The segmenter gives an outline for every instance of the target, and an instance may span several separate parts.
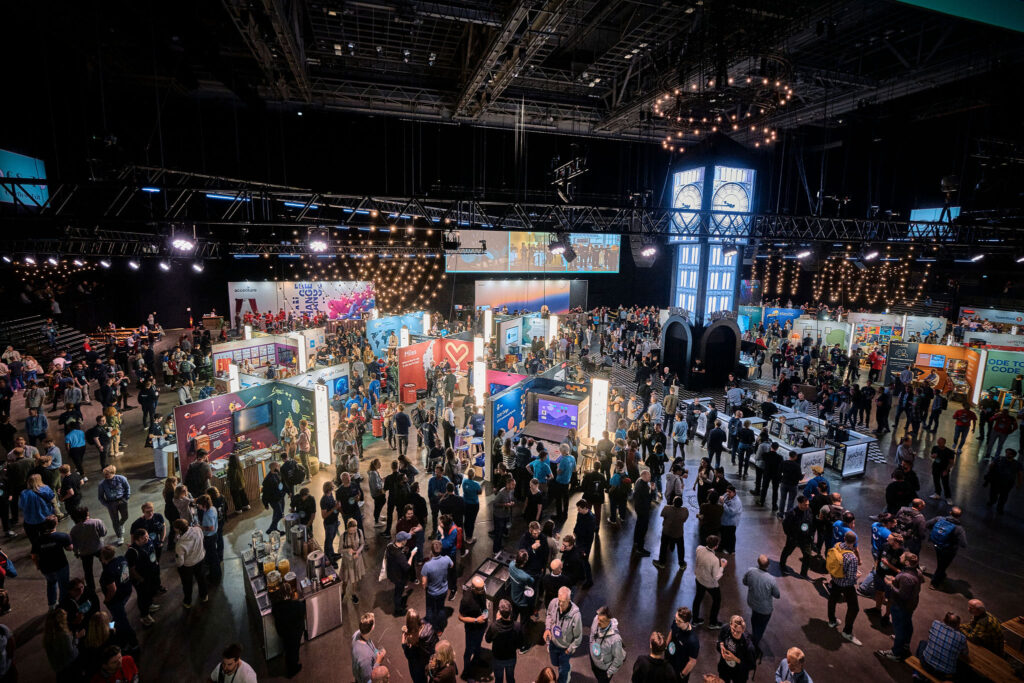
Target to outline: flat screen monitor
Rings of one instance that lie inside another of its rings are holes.
[[[932,354],[930,357],[929,367],[936,368],[943,368],[945,364],[945,355]]]
[[[568,428],[576,428],[578,421],[578,405],[558,402],[546,399],[538,399],[538,422],[554,426]]]
[[[330,396],[331,399],[335,395],[347,395],[349,391],[349,376],[342,376],[331,380],[329,384]]]
[[[242,434],[263,427],[271,426],[273,422],[273,414],[271,402],[264,402],[240,410],[233,413],[233,424],[235,434]]]

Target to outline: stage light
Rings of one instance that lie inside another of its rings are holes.
[[[1023,256],[1016,259],[1016,263],[1024,263],[1024,256]],[[5,260],[9,262],[9,259],[6,257],[4,257]]]
[[[191,265],[193,271],[200,273],[204,271],[204,265],[200,262],[196,262]]]
[[[162,260],[159,264],[160,269],[166,272],[170,270],[170,264]]]
[[[327,242],[321,239],[313,239],[310,243],[310,248],[315,252],[321,252],[326,251],[328,246]]]
[[[172,242],[172,246],[176,249],[180,251],[191,251],[195,247],[194,243],[190,240],[186,238],[182,237],[175,237]]]
[[[129,267],[133,270],[138,270],[140,267],[139,263],[133,260],[132,260],[128,262]]]
[[[799,252],[796,254],[796,258],[799,259],[803,259],[808,257],[812,254],[810,250],[806,250]]]
[[[652,245],[642,248],[641,255],[645,257],[649,257],[654,256],[657,252],[657,248]]]
[[[738,247],[733,243],[728,243],[723,246],[722,252],[722,256],[725,260],[734,256],[738,253]]]
[[[7,263],[12,263],[12,259],[9,256],[5,255],[3,256],[2,257],[3,261]]]
[[[564,254],[565,250],[565,245],[558,241],[549,243],[548,248],[549,252],[553,254],[560,255]]]
[[[24,262],[30,265],[34,265],[36,264],[36,260],[31,256],[27,256],[27,255],[23,258]]]
[[[55,266],[59,265],[59,261],[54,257],[53,258],[52,256],[47,258],[47,263],[53,266]]]
[[[100,266],[106,269],[111,267],[111,263],[109,261],[105,260],[100,260],[99,263]]]
[[[981,261],[984,257],[986,255],[982,254],[978,254],[976,255],[971,257],[970,260],[972,262],[977,262]]]
[[[863,259],[865,261],[870,261],[875,259],[879,256],[879,252],[875,249],[864,254]]]
[[[74,258],[73,263],[76,267],[81,267],[85,265],[85,262],[84,262],[79,259],[75,259]]]

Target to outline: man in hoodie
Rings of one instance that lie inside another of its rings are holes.
[[[571,657],[582,642],[582,623],[579,608],[571,600],[571,590],[567,587],[562,587],[558,593],[558,597],[548,605],[543,640],[548,647],[551,663],[558,671],[558,683],[568,683],[571,665]]]
[[[735,554],[736,531],[742,512],[742,504],[736,493],[735,486],[729,485],[726,490],[726,494],[722,498],[723,512],[721,524],[721,550],[727,554]]]
[[[618,621],[610,616],[610,612],[607,606],[602,606],[598,608],[590,630],[590,654],[591,668],[598,683],[609,683],[624,662],[625,656],[621,635],[618,630]]]
[[[185,519],[177,519],[173,524],[177,539],[175,545],[175,560],[182,586],[183,594],[183,606],[186,610],[191,608],[193,582],[198,584],[200,600],[204,603],[208,601],[208,591],[204,564],[205,554],[202,531],[199,526],[190,526]]]
[[[492,666],[494,674],[494,683],[515,683],[515,671],[517,651],[523,644],[522,624],[513,621],[513,609],[512,604],[509,600],[503,599],[499,602],[496,618],[488,626],[485,633],[485,640],[492,645]]]

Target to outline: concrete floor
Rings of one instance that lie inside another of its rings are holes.
[[[157,624],[147,630],[138,625],[143,653],[140,663],[143,680],[205,680],[226,643],[238,640],[262,681],[284,680],[282,657],[266,663],[246,608],[239,555],[254,528],[266,529],[269,514],[257,504],[251,512],[229,520],[223,585],[212,593],[209,603],[184,612],[173,560],[164,556],[164,582],[170,591],[162,597]],[[1024,495],[1014,493],[1004,516],[997,516],[984,505],[986,491],[979,486],[983,469],[973,432],[953,475],[954,499],[964,507],[969,548],[959,554],[949,573],[952,592],[923,591],[915,619],[915,643],[932,621],[951,609],[966,617],[966,599],[976,597],[984,600],[1001,620],[1024,613],[1024,595],[1016,589],[1024,575],[1024,550],[1018,541],[1024,530]],[[880,630],[876,618],[862,613],[871,603],[864,599],[854,631],[865,646],[850,645],[826,625],[825,602],[820,584],[786,576],[779,581],[782,594],[762,644],[764,660],[752,680],[771,681],[779,660],[791,645],[804,649],[808,670],[816,681],[835,681],[854,673],[856,680],[911,680],[908,667],[879,659],[872,652],[890,646],[889,631]],[[626,680],[635,658],[644,653],[651,630],[667,631],[676,607],[691,604],[694,591],[693,569],[657,571],[650,562],[631,555],[632,519],[618,529],[604,523],[592,559],[596,584],[578,598],[586,630],[599,606],[606,603],[618,619],[627,652],[627,662],[617,679]],[[372,639],[389,652],[384,661],[394,682],[410,678],[400,645],[401,621],[391,616],[391,586],[375,581],[384,542],[373,535],[359,605],[345,604],[346,625],[302,646],[303,671],[295,680],[350,680],[350,629],[363,611],[372,610],[378,619]],[[44,579],[32,567],[24,535],[3,546],[19,567],[20,576],[7,582],[14,610],[0,620],[14,630],[18,644],[16,661],[23,680],[53,680],[42,649]],[[780,522],[769,512],[753,506],[746,482],[740,490],[746,508],[738,531],[737,554],[731,558],[721,583],[723,592],[722,620],[735,613],[749,617],[740,577],[763,551],[775,561],[784,541]],[[125,414],[126,455],[116,463],[133,485],[131,520],[144,500],[153,500],[162,511],[161,482],[152,478],[151,452],[142,447],[141,411],[136,408]],[[891,467],[870,463],[864,478],[831,484],[843,493],[846,506],[858,513],[862,533],[871,525],[867,517],[880,511]],[[478,522],[479,539],[463,566],[468,572],[484,558],[491,546],[482,529],[489,528],[490,513],[484,502]],[[716,633],[701,629],[702,646],[696,674],[717,670]],[[535,647],[518,661],[520,679],[531,680],[548,661],[543,647]],[[86,501],[96,511],[95,483],[99,478],[96,456],[88,455]],[[592,679],[585,643],[573,659],[574,679]],[[382,458],[386,472],[395,454],[379,441],[367,449],[367,456]],[[454,619],[444,636],[453,642],[461,664],[463,629]],[[929,463],[922,459],[916,468],[923,484],[922,496],[932,493]],[[688,524],[687,555],[691,564],[696,541],[696,521],[692,515]],[[661,526],[655,515],[648,537],[647,548],[656,551]],[[686,457],[692,473],[702,453],[697,443],[689,445]],[[162,413],[174,404],[173,392],[164,391],[159,405]],[[938,435],[952,435],[950,410],[943,418]],[[927,517],[946,510],[945,504],[928,500]],[[417,589],[409,603],[423,613],[424,595]],[[929,568],[935,565],[933,550],[926,546],[921,562]],[[926,434],[918,446],[923,454],[929,451],[935,437]],[[14,420],[21,429],[25,415],[17,399]],[[96,405],[84,407],[87,424],[97,412]],[[311,487],[315,492],[328,475],[321,471]],[[881,444],[884,453],[892,448],[888,434]],[[517,540],[523,529],[517,523],[510,538]],[[137,613],[132,603],[128,611],[137,625]],[[72,559],[73,576],[81,567]],[[322,526],[315,531],[322,541]]]

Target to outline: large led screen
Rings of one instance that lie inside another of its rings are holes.
[[[488,272],[541,274],[550,273],[619,273],[620,239],[618,235],[579,233],[569,234],[569,240],[576,257],[572,262],[567,262],[563,255],[551,253],[548,247],[553,235],[542,232],[504,232],[461,230],[459,236],[463,248],[478,248],[483,246],[483,254],[454,254],[446,256],[446,271],[451,272]]]
[[[550,425],[567,428],[577,428],[578,416],[578,409],[576,405],[552,401],[545,399],[538,399],[538,422]]]
[[[496,311],[500,310],[538,312],[546,305],[551,313],[562,314],[569,312],[570,304],[571,280],[560,280],[539,279],[535,280],[477,280],[475,284],[475,304],[477,308],[489,308]]]

